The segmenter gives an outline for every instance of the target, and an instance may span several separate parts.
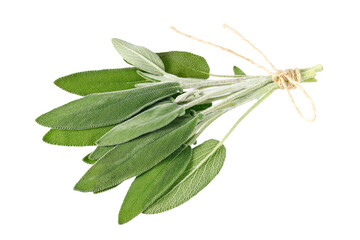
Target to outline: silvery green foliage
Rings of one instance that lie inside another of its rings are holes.
[[[165,72],[165,68],[163,63],[159,56],[148,49],[147,48],[131,44],[123,40],[114,38],[112,42],[115,48],[124,59],[126,61],[135,67],[140,69],[146,72],[156,75],[163,75]]]
[[[182,145],[191,135],[198,121],[198,116],[187,115],[178,118],[165,127],[153,132],[146,134],[131,141],[117,145],[97,161],[84,175],[75,186],[75,190],[86,192],[98,192],[115,186],[132,177],[139,175],[153,167],[168,156]]]
[[[66,104],[40,116],[36,120],[39,124],[56,129],[78,130],[108,126],[124,121],[148,106],[156,102],[174,94],[177,93],[180,88],[178,83],[174,82],[170,83],[159,83],[151,86],[120,91],[105,93],[92,94]]]
[[[128,222],[142,212],[168,190],[171,186],[184,171],[190,160],[192,152],[191,147],[183,145],[168,157],[164,160],[148,171],[142,174],[135,179],[129,189],[124,200],[119,213],[119,223],[122,224]]]
[[[176,118],[185,114],[185,108],[174,103],[170,102],[162,102],[152,107],[147,110],[124,122],[119,124],[113,128],[105,134],[97,141],[97,145],[102,146],[106,146],[120,144],[126,142],[142,135],[146,133],[151,132],[167,125],[171,122]]]
[[[84,162],[93,164],[73,188],[78,191],[100,193],[112,189],[129,178],[136,177],[124,200],[119,213],[119,224],[126,223],[142,212],[148,214],[164,212],[180,205],[192,198],[210,183],[220,171],[224,163],[226,152],[223,142],[241,121],[279,86],[273,81],[271,76],[247,76],[239,67],[233,66],[234,76],[220,76],[226,78],[205,80],[210,74],[206,60],[199,56],[190,53],[174,51],[156,54],[146,48],[118,39],[113,39],[113,44],[124,60],[135,67],[131,68],[90,71],[72,74],[56,80],[55,84],[65,90],[85,97],[68,103],[40,116],[36,121],[41,125],[52,128],[44,137],[44,141],[53,144],[72,146],[87,146],[97,144],[97,148],[83,158]],[[191,145],[196,142],[197,137],[215,120],[224,113],[249,101],[257,100],[240,118],[220,142],[212,139],[204,142],[191,150]],[[317,72],[322,70],[322,65],[300,70],[302,82],[313,82]],[[213,107],[212,102],[217,102]]]
[[[219,172],[223,165],[225,159],[226,153],[225,147],[222,145],[215,151],[213,151],[218,144],[220,142],[212,139],[205,142],[193,149],[193,155],[188,166],[184,172],[170,188],[165,195],[161,197],[144,211],[144,213],[151,214],[163,212],[179,206],[194,196],[211,182]]]

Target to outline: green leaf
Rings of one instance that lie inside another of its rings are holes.
[[[97,128],[81,130],[66,130],[52,129],[47,132],[43,137],[43,141],[50,144],[66,146],[92,146],[96,145],[96,141],[100,139],[103,135],[110,131],[115,126],[113,125],[111,126]]]
[[[152,214],[166,211],[176,207],[186,202],[209,184],[219,172],[223,165],[226,153],[225,147],[222,145],[213,153],[209,155],[217,145],[220,142],[216,140],[209,140],[194,148],[192,158],[184,173],[179,178],[165,195],[164,195],[143,212],[147,214]]]
[[[83,96],[90,94],[123,90],[134,88],[136,84],[143,83],[149,83],[149,82],[137,74],[137,68],[123,68],[119,69],[107,69],[103,70],[79,72],[62,77],[53,82],[59,87],[66,91]],[[209,67],[206,61],[203,57],[187,52],[172,51],[168,52],[157,53],[162,60],[164,64],[166,72],[180,77],[199,78],[207,78],[209,75]]]
[[[116,92],[92,94],[66,104],[40,116],[40,117],[35,120],[41,125],[57,129],[78,130],[108,126],[121,122],[127,119],[140,111],[144,108],[164,98],[175,94],[180,88],[179,84],[174,82],[168,83],[161,83],[145,87],[126,90]]]
[[[82,159],[83,161],[84,162],[88,164],[93,164],[97,161],[96,160],[92,160],[88,157],[93,153],[91,153],[87,155]]]
[[[161,128],[165,126],[171,122],[177,117],[185,114],[185,109],[184,107],[171,102],[162,102],[147,110],[122,123],[119,124],[106,134],[97,141],[97,145],[104,146],[114,145],[123,143],[133,139],[144,134]]]
[[[115,146],[99,146],[90,154],[89,159],[90,159],[95,161],[99,159],[112,150]]]
[[[146,72],[156,75],[163,75],[165,68],[163,63],[159,56],[148,49],[144,47],[138,46],[122,40],[114,38],[112,42],[115,48],[122,57],[128,62],[132,65]]]
[[[116,91],[129,89],[134,88],[136,84],[141,83],[145,83],[149,82],[144,79],[136,73],[137,69],[135,68],[123,68],[119,69],[107,69],[103,70],[91,71],[80,72],[72,74],[62,77],[58,79],[54,82],[57,86],[68,92],[83,96],[88,95],[94,93],[98,93]]]
[[[144,135],[131,141],[118,145],[113,149],[97,161],[85,174],[75,186],[75,190],[86,192],[97,192],[119,184],[125,180],[143,173],[157,164],[176,150],[190,137],[197,123],[198,117],[196,116],[184,116],[176,119],[171,123],[165,127],[156,131]]]
[[[236,66],[233,66],[233,71],[235,75],[246,75],[241,69]]]
[[[119,224],[123,224],[131,220],[143,211],[165,192],[176,180],[184,171],[190,160],[192,151],[190,147],[182,146],[168,157],[164,160],[148,171],[137,177],[136,178],[131,185],[124,200],[120,210],[118,220]]]
[[[165,71],[179,77],[188,78],[195,78],[206,79],[209,77],[209,73],[210,69],[206,61],[203,57],[188,52],[176,51],[171,51],[169,52],[158,53],[165,66]]]

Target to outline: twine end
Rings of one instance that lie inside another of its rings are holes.
[[[294,68],[296,69],[288,69],[283,71],[279,71],[275,72],[272,76],[273,81],[278,84],[279,88],[281,89],[285,89],[287,92],[289,97],[298,113],[305,121],[310,122],[314,122],[316,118],[316,110],[315,105],[311,97],[310,96],[300,84],[301,82],[301,74],[299,70],[300,69]],[[295,102],[294,98],[290,92],[291,89],[297,89],[295,88],[299,88],[309,101],[311,103],[313,111],[313,117],[311,118],[306,118],[302,113]]]

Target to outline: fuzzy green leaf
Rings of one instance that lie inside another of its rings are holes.
[[[147,214],[152,214],[166,211],[176,207],[184,203],[194,196],[211,182],[219,172],[223,165],[225,159],[226,151],[223,145],[216,150],[213,154],[209,155],[219,142],[216,140],[209,140],[194,148],[192,158],[184,173],[179,178],[165,195],[161,197],[143,212]]]
[[[83,96],[88,95],[94,93],[98,93],[116,91],[129,89],[134,88],[136,84],[150,82],[147,81],[137,74],[137,68],[122,68],[120,69],[109,69],[90,71],[80,72],[72,74],[62,77],[58,79],[54,82],[57,86],[68,92]]]
[[[165,68],[163,63],[159,56],[155,53],[144,47],[135,45],[130,43],[123,40],[114,38],[112,42],[115,48],[122,57],[128,62],[135,67],[140,69],[146,72],[156,75],[161,75],[165,72]]]
[[[148,171],[139,176],[134,180],[129,189],[121,207],[118,218],[119,224],[123,224],[131,220],[143,211],[165,192],[176,180],[184,171],[191,158],[191,148],[189,147],[182,146],[168,157],[164,160]]]
[[[97,192],[117,185],[125,180],[143,173],[157,164],[176,150],[190,137],[197,123],[198,117],[196,116],[184,116],[176,119],[165,127],[153,132],[144,135],[131,141],[118,145],[96,162],[85,174],[75,186],[75,190],[86,192]]]
[[[210,69],[206,61],[203,57],[187,52],[177,51],[172,51],[168,52],[158,53],[165,66],[165,71],[174,75],[185,78],[193,78],[206,79],[209,77],[209,73]]]
[[[66,130],[52,129],[47,132],[43,137],[43,141],[50,144],[66,146],[92,146],[96,145],[96,141],[100,139],[103,135],[110,131],[114,126],[114,125],[110,126],[98,128],[80,130]]]
[[[143,83],[149,83],[149,82],[137,74],[137,68],[122,68],[120,69],[110,69],[91,71],[80,72],[61,77],[54,82],[57,86],[68,92],[83,96],[90,94],[123,90],[134,88],[136,84]],[[162,60],[164,64],[166,72],[180,77],[197,78],[207,78],[209,75],[209,67],[206,61],[203,57],[187,52],[171,51],[169,52],[156,53]]]
[[[108,126],[124,121],[140,111],[144,108],[164,98],[175,94],[180,88],[178,83],[173,82],[171,83],[161,83],[147,87],[137,88],[122,91],[96,94],[86,96],[80,99],[73,101],[42,115],[35,120],[41,125],[57,129],[78,130]]]
[[[102,146],[106,146],[120,144],[126,142],[144,134],[161,128],[165,126],[171,122],[177,117],[185,114],[185,109],[184,107],[171,102],[162,102],[124,122],[119,124],[106,134],[97,141],[97,145]]]
[[[233,71],[235,75],[242,75],[240,76],[245,75],[246,75],[239,67],[235,66],[233,66]]]

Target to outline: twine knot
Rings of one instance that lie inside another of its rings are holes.
[[[296,68],[294,69],[278,70],[278,71],[272,74],[272,80],[276,83],[277,83],[280,89],[286,89],[286,88],[290,90],[292,89],[296,89],[298,85],[301,81],[301,74],[298,68]]]
[[[316,119],[316,110],[315,105],[311,97],[310,96],[300,84],[301,82],[301,73],[299,69],[295,68],[296,69],[276,70],[276,72],[272,74],[272,78],[274,82],[278,84],[280,90],[281,89],[285,89],[287,92],[290,99],[298,113],[303,119],[307,121],[312,122]],[[290,92],[291,89],[296,89],[296,88],[300,89],[303,94],[304,94],[311,104],[313,110],[313,114],[312,118],[306,118],[302,113],[295,102],[294,98]]]

